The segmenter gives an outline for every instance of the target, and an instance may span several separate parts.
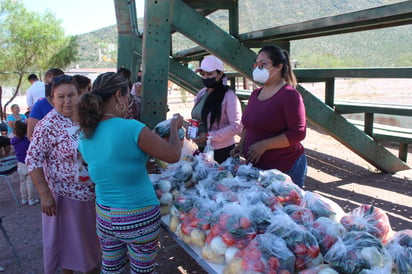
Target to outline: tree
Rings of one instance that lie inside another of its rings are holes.
[[[76,37],[66,37],[60,21],[51,12],[47,11],[42,15],[35,12],[28,11],[19,0],[0,0],[0,19],[0,71],[5,72],[13,72],[4,76],[8,78],[12,77],[14,82],[17,74],[17,82],[16,89],[12,97],[4,106],[4,114],[8,104],[14,99],[22,83],[22,80],[27,71],[45,71],[51,67],[57,67],[64,68],[76,59],[77,51],[77,46]]]

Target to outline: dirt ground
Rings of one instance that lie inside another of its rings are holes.
[[[334,139],[315,127],[309,124],[306,138],[303,143],[306,149],[308,160],[308,176],[306,180],[306,190],[317,192],[335,201],[347,212],[361,204],[372,204],[386,211],[389,217],[392,227],[396,231],[404,229],[412,229],[412,169],[394,174],[383,174]],[[0,266],[5,268],[5,273],[27,273],[34,274],[43,273],[40,205],[17,207],[6,184],[0,181],[0,216],[3,216],[3,225],[15,250],[7,243],[2,233],[0,231]],[[161,248],[157,259],[158,263],[157,273],[208,273],[193,259],[162,229]],[[186,118],[193,103],[189,100],[183,104],[170,104],[171,109],[170,113],[181,112]],[[10,176],[13,183],[14,191],[19,195],[18,177],[16,173]],[[412,168],[412,148],[410,148],[408,156],[408,165]],[[388,147],[396,156],[397,152],[396,147]]]

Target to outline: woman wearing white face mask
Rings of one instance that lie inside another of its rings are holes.
[[[206,133],[211,137],[211,143],[214,150],[214,160],[220,163],[230,156],[230,151],[235,147],[235,135],[240,134],[242,130],[241,121],[241,107],[240,102],[234,91],[229,88],[224,81],[225,75],[223,62],[215,56],[209,55],[202,60],[201,65],[196,71],[200,73],[203,83],[205,87],[199,91],[194,101],[195,103],[191,113],[192,119],[200,121],[199,132],[199,138],[193,139],[198,145],[202,152],[206,141]]]
[[[266,46],[259,51],[253,73],[253,80],[260,83],[264,86],[253,91],[243,114],[242,121],[244,127],[239,145],[230,152],[232,156],[243,156],[256,167],[263,169],[277,169],[289,175],[297,186],[303,187],[307,168],[306,157],[301,142],[306,136],[306,120],[305,107],[301,96],[295,88],[297,84],[292,70],[287,52],[276,46]]]

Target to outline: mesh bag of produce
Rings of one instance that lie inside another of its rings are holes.
[[[346,233],[346,229],[339,223],[325,217],[319,217],[311,224],[309,229],[311,233],[315,236],[319,244],[320,249],[323,255],[331,248],[333,244],[337,242],[338,239],[343,237]]]
[[[283,207],[284,212],[290,216],[296,223],[304,226],[308,226],[311,225],[315,218],[311,210],[307,208],[298,205],[290,204]]]
[[[365,231],[369,233],[377,238],[385,244],[388,239],[393,233],[387,214],[381,209],[371,205],[362,205],[354,209],[347,215],[341,218],[340,223],[349,231]]]
[[[325,255],[324,258],[325,262],[331,265],[340,273],[346,274],[363,273],[389,273],[392,266],[392,259],[389,253],[380,240],[368,233],[363,231],[352,231],[347,233],[344,237],[336,242]]]
[[[315,218],[322,217],[326,217],[331,219],[335,221],[339,221],[345,214],[342,208],[336,203],[334,201],[314,192],[306,191],[304,196],[302,200],[301,206],[305,207],[311,210]]]
[[[295,270],[301,271],[301,270],[318,265],[322,262],[322,254],[320,253],[320,249],[316,239],[307,229],[294,222],[287,214],[283,213],[284,214],[275,214],[272,219],[271,224],[267,227],[266,232],[284,239],[288,248],[292,251],[296,258],[295,265]]]
[[[269,186],[268,184],[267,189],[271,191],[277,198],[281,204],[285,205],[289,204],[293,204],[300,205],[305,192],[299,187],[291,181],[274,181]]]
[[[170,135],[170,127],[171,119],[168,119],[158,123],[154,128],[153,131],[158,135],[163,138],[168,138]],[[183,140],[185,136],[185,130],[182,128],[181,127],[178,131],[180,141],[181,140]]]
[[[412,273],[412,229],[407,229],[396,232],[393,238],[390,239],[386,245],[386,247],[393,258],[395,270],[397,274],[401,274]]]

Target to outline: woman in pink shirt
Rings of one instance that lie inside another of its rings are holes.
[[[214,56],[207,56],[202,60],[200,68],[195,71],[200,73],[203,82],[205,87],[201,89],[195,98],[195,104],[191,114],[192,118],[200,121],[199,132],[199,137],[193,140],[198,144],[200,151],[203,151],[205,144],[207,134],[211,139],[211,143],[214,150],[214,160],[220,163],[227,159],[230,155],[230,151],[234,148],[235,142],[235,136],[241,133],[242,128],[241,123],[242,112],[240,103],[234,91],[230,89],[224,82],[225,76],[223,62],[218,58]]]

